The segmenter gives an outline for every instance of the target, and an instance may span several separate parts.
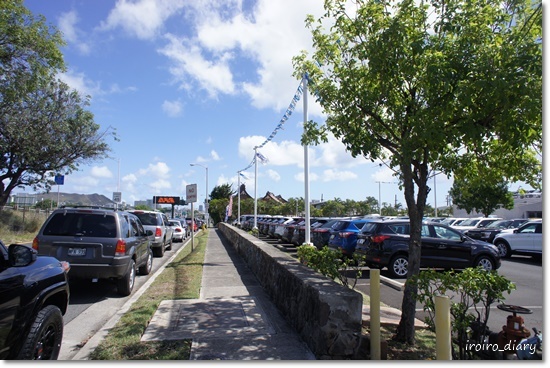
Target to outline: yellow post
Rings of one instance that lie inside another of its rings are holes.
[[[370,272],[370,350],[371,360],[381,360],[381,350],[380,327],[380,269],[371,269]]]
[[[435,296],[435,318],[436,340],[436,356],[437,360],[452,360],[451,347],[451,329],[450,306],[450,300],[448,296],[442,295],[444,296]]]

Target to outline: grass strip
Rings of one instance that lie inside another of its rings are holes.
[[[89,356],[89,360],[189,360],[192,340],[163,341],[143,342],[140,339],[162,300],[195,299],[199,298],[205,252],[208,235],[208,230],[204,230],[195,235],[195,246],[191,252],[191,245],[187,244],[174,260],[170,263],[150,286],[146,292],[134,303],[130,309],[118,322],[105,338]]]

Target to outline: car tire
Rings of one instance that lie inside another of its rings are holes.
[[[491,271],[495,269],[495,263],[491,257],[483,255],[481,256],[477,257],[475,262],[474,267],[481,267],[488,271]]]
[[[147,275],[151,273],[153,262],[153,255],[151,250],[149,250],[148,253],[146,262],[141,266],[139,268],[139,273],[142,275]]]
[[[24,342],[23,346],[17,357],[18,360],[57,360],[61,347],[63,331],[63,316],[61,311],[57,306],[49,305],[39,311]]]
[[[165,250],[165,246],[164,242],[158,247],[153,248],[153,255],[156,257],[163,257]]]
[[[511,256],[511,250],[508,244],[504,241],[500,240],[495,243],[495,245],[498,249],[499,254],[501,258],[510,258]]]
[[[118,294],[122,296],[126,296],[130,295],[133,289],[135,283],[136,271],[136,265],[134,260],[132,259],[130,262],[127,273],[121,278],[117,280],[117,290]]]
[[[167,246],[166,247],[167,250],[172,250],[173,240],[174,239],[170,239],[170,240]]]
[[[387,267],[392,278],[406,278],[408,271],[408,256],[403,254],[399,254],[394,256]]]

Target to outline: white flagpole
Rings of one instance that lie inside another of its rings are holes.
[[[237,172],[238,176],[238,213],[237,224],[240,229],[241,224],[240,221],[240,186],[240,176],[241,172],[239,171]]]
[[[255,176],[254,201],[254,224],[253,229],[257,229],[257,188],[258,168],[258,164],[257,147],[254,148],[255,154],[255,159],[254,157],[255,163]]]
[[[305,198],[304,202],[305,208],[305,244],[311,245],[310,236],[310,210],[309,189],[310,185],[309,180],[309,166],[308,147],[306,143],[304,146],[304,170],[305,192]],[[307,91],[307,75],[308,74],[304,73],[303,80],[303,104],[304,132],[308,120]]]

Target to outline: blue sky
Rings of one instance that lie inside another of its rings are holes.
[[[277,132],[259,151],[269,162],[258,166],[258,198],[270,191],[285,198],[305,196],[304,177],[304,150],[300,143],[303,118],[303,98],[290,116],[276,131],[300,84],[292,75],[292,58],[304,49],[311,49],[311,35],[304,22],[307,14],[321,16],[323,1],[316,0],[223,0],[93,0],[24,0],[25,6],[35,14],[41,14],[64,34],[67,46],[62,49],[68,69],[61,77],[70,86],[91,97],[90,109],[103,129],[115,127],[121,142],[111,141],[112,158],[92,163],[65,177],[61,192],[90,194],[99,193],[111,198],[119,190],[125,203],[148,199],[156,195],[171,195],[184,197],[187,184],[197,184],[199,202],[203,203],[206,192],[205,168],[189,164],[196,163],[208,168],[208,193],[215,186],[229,183],[237,190],[237,172],[249,166],[254,156],[254,148],[266,141],[272,133]],[[326,144],[309,147],[310,200],[347,199],[362,200],[370,196],[392,204],[396,201],[405,206],[404,198],[390,170],[364,158],[352,158],[339,141],[332,139]],[[439,174],[431,182],[430,204],[444,205],[452,181]],[[310,95],[308,99],[308,117],[318,122],[324,121],[321,109]],[[254,196],[254,165],[244,172],[247,191]]]

